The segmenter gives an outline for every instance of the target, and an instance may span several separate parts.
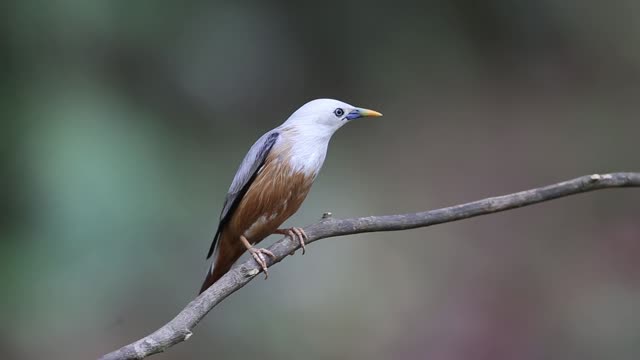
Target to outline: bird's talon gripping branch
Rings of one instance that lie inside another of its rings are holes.
[[[268,277],[268,267],[264,255],[267,255],[273,259],[275,259],[275,255],[270,251],[266,249],[262,248],[256,248],[252,247],[248,249],[254,259],[261,267],[265,275],[265,279],[269,278]]]
[[[308,237],[303,229],[298,227],[293,227],[286,229],[277,229],[275,233],[285,235],[290,237],[294,241],[298,241],[302,249],[303,256],[306,252],[306,244],[305,240],[308,240]]]
[[[249,241],[245,236],[239,236],[242,243],[246,248],[249,253],[251,254],[254,259],[260,266],[265,274],[265,279],[269,278],[268,277],[268,267],[264,255],[267,255],[273,259],[277,258],[270,250],[262,248],[257,248],[253,247]]]

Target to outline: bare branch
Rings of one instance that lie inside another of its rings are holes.
[[[397,215],[379,216],[345,219],[334,219],[325,216],[320,222],[305,228],[310,243],[324,238],[368,232],[403,230],[429,226],[499,212],[581,193],[608,188],[629,187],[640,187],[640,173],[613,173],[590,175],[543,187],[502,196],[494,197],[459,205],[423,212]],[[103,356],[100,360],[129,359],[140,359],[161,352],[178,343],[187,340],[192,334],[192,330],[209,311],[227,297],[244,286],[259,274],[260,268],[252,258],[233,268],[205,292],[192,301],[172,320],[150,335]],[[269,263],[270,267],[282,260],[289,254],[299,248],[299,244],[286,237],[275,243],[269,248],[277,257]]]

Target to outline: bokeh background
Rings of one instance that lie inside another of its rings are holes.
[[[248,147],[264,132],[278,125],[296,108],[312,98],[331,97],[384,112],[384,118],[355,121],[336,133],[323,170],[301,211],[287,223],[302,226],[317,221],[325,210],[341,217],[420,211],[525,189],[595,172],[639,170],[640,1],[548,0],[499,0],[368,1],[264,2],[176,1],[14,1],[3,2],[0,42],[4,72],[1,85],[0,267],[1,271],[0,352],[2,359],[91,359],[147,334],[173,317],[196,294],[208,265],[205,258],[228,185]],[[590,193],[504,213],[418,230],[337,238],[312,244],[306,256],[294,256],[272,269],[269,281],[256,280],[215,308],[197,328],[191,340],[155,357],[159,359],[636,359],[640,358],[640,190],[628,189]]]

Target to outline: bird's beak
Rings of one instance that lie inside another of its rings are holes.
[[[367,109],[359,108],[357,108],[353,110],[345,117],[349,120],[351,120],[362,117],[379,117],[383,116],[382,114],[376,111]]]

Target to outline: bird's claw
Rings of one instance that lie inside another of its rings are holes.
[[[304,229],[297,227],[293,227],[288,229],[278,229],[277,232],[284,235],[289,236],[293,240],[299,242],[302,249],[303,256],[306,252],[306,246],[305,240],[308,240],[308,237],[304,230]]]
[[[269,278],[268,277],[268,267],[264,255],[266,255],[272,258],[273,259],[275,259],[275,255],[270,251],[266,249],[262,248],[253,248],[253,247],[248,249],[254,259],[261,267],[265,275],[265,279]]]

